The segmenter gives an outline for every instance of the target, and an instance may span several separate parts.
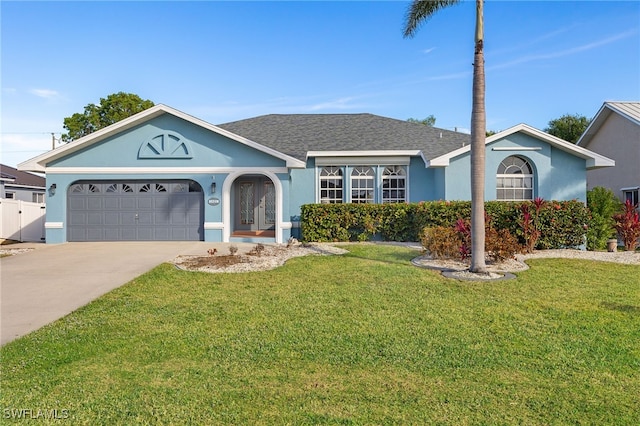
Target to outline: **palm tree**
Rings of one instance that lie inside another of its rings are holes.
[[[484,37],[483,22],[483,0],[476,0],[476,17],[475,44],[473,68],[472,109],[471,122],[471,202],[472,206],[471,223],[471,235],[472,250],[470,271],[476,273],[487,273],[485,259],[485,227],[484,204],[485,166],[485,143],[486,125],[485,102],[485,82],[483,44]],[[423,23],[440,10],[460,2],[462,0],[430,0],[426,1],[414,0],[407,11],[404,33],[405,38],[414,36],[419,25]]]

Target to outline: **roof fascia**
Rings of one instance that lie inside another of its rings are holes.
[[[425,168],[427,165],[427,160],[424,154],[421,150],[366,150],[364,151],[308,151],[306,157],[307,161],[311,157],[316,157],[320,158],[325,157],[342,157],[346,158],[353,157],[394,157],[407,156],[412,157],[419,156],[425,164]]]
[[[312,157],[349,157],[360,156],[358,157],[367,156],[417,156],[421,154],[421,150],[365,150],[361,151],[307,151],[307,158]]]
[[[602,124],[602,122],[611,114],[611,110],[606,101],[594,116],[585,130],[576,143],[576,145],[580,146],[587,145],[592,138],[592,137],[598,130]],[[603,117],[603,113],[605,110],[609,110],[606,116],[607,117]]]
[[[614,112],[639,126],[640,122],[615,106],[616,102],[604,102],[603,104],[577,142],[576,145],[584,146],[588,144],[607,118]]]
[[[586,160],[587,165],[587,169],[603,167],[610,167],[615,165],[615,161],[579,146],[568,142],[542,131],[522,123],[486,138],[485,142],[485,146],[512,134],[520,132],[546,142],[555,147],[578,157]],[[429,161],[428,167],[445,167],[449,165],[451,159],[470,151],[472,146],[468,145],[436,158]]]
[[[136,126],[141,123],[164,114],[169,114],[206,129],[219,134],[285,161],[288,168],[304,168],[306,164],[302,161],[230,132],[163,104],[158,104],[153,107],[106,127],[77,140],[19,164],[17,169],[42,172],[46,171],[46,164],[57,159],[99,142],[113,135]]]

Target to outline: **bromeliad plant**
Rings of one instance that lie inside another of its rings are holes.
[[[613,216],[615,223],[615,228],[620,238],[623,242],[626,251],[634,251],[640,238],[640,216],[637,210],[638,206],[633,204],[630,200],[627,200],[624,205],[623,212]]]

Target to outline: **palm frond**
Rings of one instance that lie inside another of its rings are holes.
[[[414,0],[408,9],[405,20],[404,33],[405,38],[414,36],[418,27],[429,19],[440,10],[458,3],[462,0]]]

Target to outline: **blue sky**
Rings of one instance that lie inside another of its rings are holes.
[[[12,166],[51,149],[51,131],[61,136],[63,119],[110,94],[125,91],[170,106],[214,124],[273,113],[371,113],[398,119],[436,117],[436,128],[467,130],[470,122],[473,46],[474,2],[468,1],[444,10],[420,28],[414,39],[403,39],[402,29],[408,1],[267,2],[14,2],[0,2],[1,23],[1,162]],[[593,117],[605,100],[640,100],[640,2],[487,1],[485,5],[485,52],[487,83],[487,128],[498,131],[523,122],[543,130],[550,120],[567,113]]]

